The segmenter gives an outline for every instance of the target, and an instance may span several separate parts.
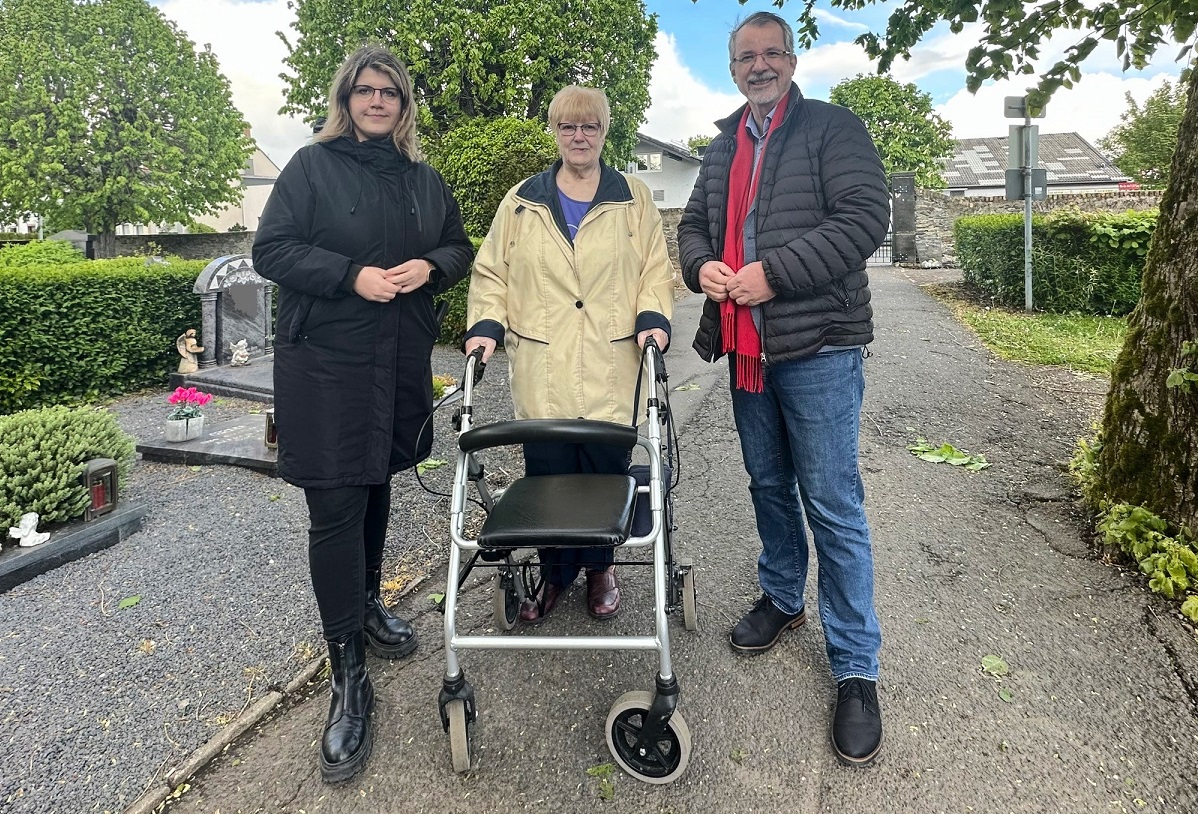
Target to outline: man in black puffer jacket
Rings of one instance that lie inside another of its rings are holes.
[[[808,571],[808,543],[803,528],[804,511],[818,557],[820,613],[838,698],[831,729],[832,746],[843,763],[862,766],[873,761],[881,748],[882,728],[877,693],[881,633],[874,606],[872,545],[863,507],[864,491],[858,468],[858,430],[864,386],[864,347],[874,339],[866,261],[881,243],[889,226],[889,193],[881,161],[866,128],[850,110],[805,98],[791,81],[796,64],[793,32],[780,16],[763,11],[749,16],[731,33],[730,72],[749,103],[717,125],[722,133],[710,144],[678,230],[679,253],[687,287],[708,297],[693,347],[709,362],[730,355],[733,408],[763,549],[757,565],[762,595],[729,634],[732,646],[743,653],[765,653],[787,631],[806,622],[804,593]]]

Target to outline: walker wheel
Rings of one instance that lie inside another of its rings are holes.
[[[698,631],[697,604],[697,592],[693,565],[685,565],[682,571],[682,604],[685,629],[689,631]]]
[[[471,767],[471,727],[467,720],[465,701],[458,698],[449,702],[446,707],[449,724],[450,745],[453,768],[455,772],[461,774],[469,771]]]
[[[610,710],[606,724],[606,737],[609,748],[618,765],[632,777],[650,784],[667,784],[678,778],[688,765],[692,750],[691,736],[686,722],[676,710],[671,716],[666,729],[655,742],[639,749],[636,745],[653,699],[652,693],[645,691],[630,691],[619,697]]]
[[[493,595],[493,615],[495,624],[500,630],[507,631],[512,630],[517,621],[521,602],[521,597],[515,586],[515,577],[510,571],[505,573],[502,569],[496,577]]]

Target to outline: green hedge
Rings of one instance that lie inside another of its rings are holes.
[[[1033,299],[1036,309],[1061,313],[1074,312],[1117,315],[1128,314],[1138,302],[1144,262],[1158,215],[1158,210],[1120,213],[1083,213],[1073,208],[1032,217],[1033,246],[1032,259]],[[1024,302],[1023,215],[984,215],[960,217],[954,225],[956,249],[965,281],[991,296],[998,304],[1019,308]]]
[[[200,324],[200,303],[191,290],[206,261],[173,260],[168,264],[147,265],[143,258],[124,258],[56,266],[0,269],[0,414],[43,405],[81,401],[164,383],[179,361],[172,344],[180,332]]]
[[[19,412],[0,417],[0,502],[0,528],[6,529],[17,524],[21,515],[30,511],[39,513],[39,530],[46,524],[68,521],[80,517],[87,507],[89,498],[85,489],[78,481],[84,463],[95,458],[110,458],[117,461],[119,480],[123,481],[134,455],[134,441],[120,429],[114,416],[106,411],[87,408],[72,409],[60,406]]]
[[[15,244],[0,248],[0,268],[25,268],[37,266],[72,264],[82,262],[86,259],[83,253],[71,243],[57,240],[45,240]]]
[[[437,298],[438,302],[443,301],[448,304],[446,316],[442,323],[438,343],[449,345],[460,345],[467,329],[467,307],[470,273],[466,278]],[[470,238],[476,252],[481,244],[482,238]]]

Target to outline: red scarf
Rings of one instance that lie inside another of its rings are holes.
[[[746,128],[751,107],[747,106],[739,124],[735,151],[730,170],[724,248],[722,261],[736,273],[744,266],[744,223],[754,199],[764,159],[765,144],[762,147],[762,157],[753,173],[754,143]],[[752,393],[763,392],[762,343],[752,317],[751,307],[739,305],[728,299],[721,303],[721,322],[723,341],[723,351],[736,354],[736,387]],[[766,144],[783,119],[788,97],[787,93],[778,104],[765,137]]]

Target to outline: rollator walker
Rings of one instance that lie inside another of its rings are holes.
[[[471,769],[472,728],[477,716],[475,694],[458,661],[464,650],[655,650],[659,662],[654,691],[626,691],[612,706],[606,720],[606,741],[616,762],[628,774],[647,783],[661,784],[673,781],[686,769],[692,749],[690,730],[678,710],[679,688],[671,663],[667,614],[682,609],[686,630],[697,630],[696,592],[692,565],[675,561],[671,543],[673,523],[669,462],[675,451],[664,359],[650,338],[641,357],[646,394],[647,437],[639,436],[637,426],[578,419],[509,420],[472,427],[473,392],[482,375],[481,349],[467,357],[461,388],[441,401],[461,400],[453,421],[458,430],[458,449],[452,492],[450,527],[452,546],[444,604],[446,671],[439,697],[440,717],[449,737],[453,769],[460,773]],[[538,593],[536,560],[517,561],[516,549],[594,546],[652,550],[652,561],[619,562],[653,569],[653,634],[624,636],[463,635],[456,630],[459,592],[474,567],[495,567],[493,617],[500,632],[515,626],[522,600]],[[632,468],[640,474],[574,474],[522,477],[494,493],[487,485],[479,453],[489,448],[527,442],[600,443],[646,450],[649,465]],[[468,500],[480,504],[487,515],[476,540],[464,537]],[[634,532],[634,513],[642,517],[640,525],[652,525],[641,536]],[[467,497],[471,484],[478,493],[478,500]],[[639,411],[640,382],[635,397]]]

